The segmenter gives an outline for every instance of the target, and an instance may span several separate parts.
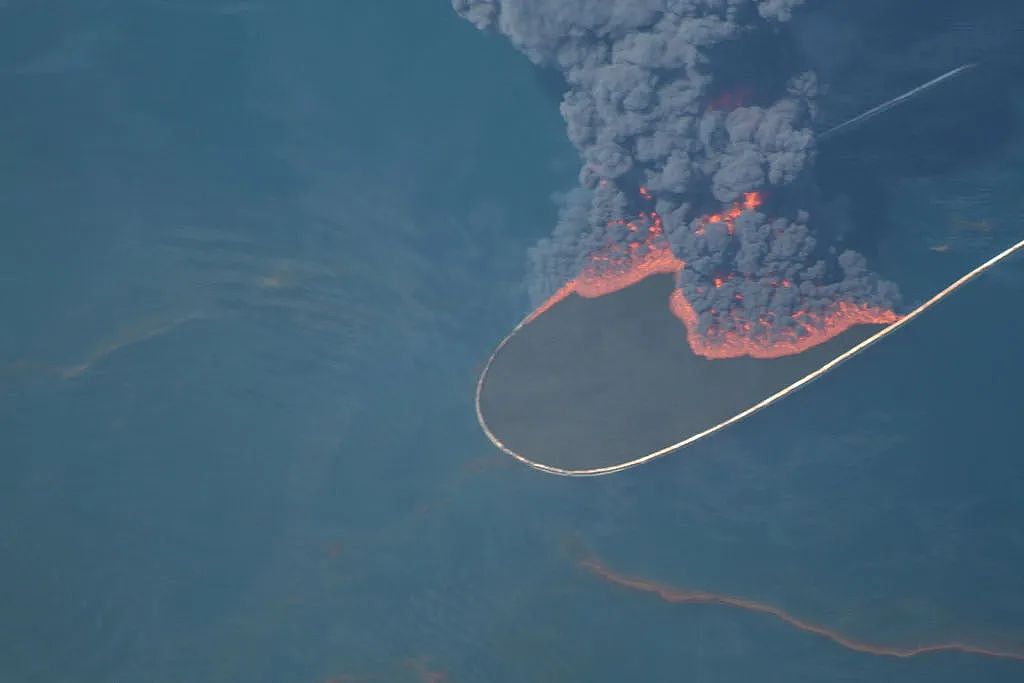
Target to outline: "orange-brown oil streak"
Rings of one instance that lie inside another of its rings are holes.
[[[84,361],[78,365],[61,368],[58,373],[66,380],[77,379],[93,368],[97,364],[119,351],[151,340],[171,332],[192,321],[203,319],[202,315],[198,313],[191,313],[184,316],[164,320],[158,319],[153,324],[130,330],[119,338],[97,349]]]
[[[1024,650],[1001,649],[957,641],[941,642],[908,647],[902,647],[866,642],[846,635],[828,627],[802,619],[777,606],[740,597],[717,593],[682,589],[647,579],[619,574],[596,559],[586,558],[579,562],[580,566],[604,580],[619,586],[637,591],[654,594],[666,602],[679,603],[720,605],[772,617],[800,631],[827,639],[851,651],[883,657],[908,658],[932,653],[953,652],[988,657],[1024,661]]]

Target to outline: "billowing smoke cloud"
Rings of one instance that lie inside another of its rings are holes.
[[[814,326],[835,312],[837,301],[876,306],[895,301],[899,295],[896,287],[869,271],[864,257],[850,249],[840,253],[833,263],[814,258],[816,242],[807,225],[808,213],[800,211],[793,222],[783,218],[771,219],[755,211],[745,211],[735,220],[733,236],[724,223],[697,226],[696,233],[686,233],[682,247],[689,259],[680,274],[680,285],[697,317],[699,332],[715,330],[719,337],[730,333],[766,335],[765,341],[790,340],[805,333],[804,325]]]
[[[452,0],[456,10],[480,28],[500,31],[535,63],[560,70],[569,86],[560,105],[570,138],[581,154],[580,187],[566,194],[555,231],[530,251],[530,294],[536,305],[578,274],[586,262],[611,244],[641,243],[640,256],[650,245],[649,237],[627,220],[655,212],[674,255],[685,264],[678,285],[698,318],[701,331],[724,331],[790,339],[794,328],[808,325],[806,311],[827,316],[841,302],[886,310],[896,305],[897,289],[868,271],[863,258],[851,251],[835,255],[815,241],[811,231],[814,190],[806,172],[815,158],[814,118],[818,84],[813,72],[795,74],[772,95],[774,102],[725,110],[713,104],[720,89],[712,52],[787,21],[803,0]],[[789,216],[771,218],[761,210],[763,196],[774,213]]]

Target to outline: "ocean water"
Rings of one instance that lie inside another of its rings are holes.
[[[717,605],[676,604],[602,579],[579,564],[594,557],[619,574],[764,602],[864,641],[901,647],[953,640],[1007,648],[1024,648],[1021,411],[1024,261],[1013,258],[834,374],[721,435],[659,462],[608,478],[568,480],[532,472],[496,453],[477,428],[471,403],[474,380],[490,349],[525,312],[524,253],[556,220],[553,194],[573,187],[578,163],[558,113],[559,85],[499,37],[478,32],[441,1],[385,0],[376,3],[114,0],[94,4],[0,1],[0,311],[0,682],[333,681],[1020,681],[1024,663],[953,652],[898,659],[855,652],[766,616]],[[857,225],[846,237],[914,301],[1024,235],[1024,84],[1020,9],[1010,2],[889,4],[813,3],[794,25],[809,58],[834,85],[822,115],[842,119],[967,60],[981,65],[963,79],[868,124],[820,152],[823,191],[852,196]],[[867,37],[852,46],[842,42],[851,21]]]

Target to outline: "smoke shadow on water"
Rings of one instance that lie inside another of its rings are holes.
[[[1020,91],[1024,48],[1024,7],[991,0],[968,3],[938,3],[916,0],[895,4],[880,0],[852,3],[828,1],[805,8],[790,27],[823,84],[818,113],[819,132],[830,128],[957,67],[968,67],[960,74],[820,143],[815,175],[826,201],[842,196],[849,205],[856,228],[848,230],[848,246],[866,255],[876,265],[881,243],[899,227],[891,221],[890,208],[905,199],[893,193],[893,187],[903,179],[954,175],[1002,157],[1020,132],[1020,116],[1014,93]]]
[[[906,178],[934,178],[955,176],[1000,156],[1019,133],[1016,106],[1008,94],[992,89],[993,74],[979,67],[957,77],[959,82],[939,86],[941,92],[930,92],[822,145],[815,172],[825,204],[838,201],[846,207],[852,225],[843,231],[845,244],[874,260],[882,243],[900,227],[892,221],[894,204],[904,201],[892,189]],[[959,102],[971,100],[971,107],[961,107]]]
[[[1014,136],[1018,126],[1014,104],[1009,95],[995,87],[993,72],[982,65],[959,76],[955,80],[902,105],[822,146],[820,176],[826,188],[849,183],[850,162],[859,165],[858,170],[888,177],[903,176],[927,176],[950,172],[998,154]]]

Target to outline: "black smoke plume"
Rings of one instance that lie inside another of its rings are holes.
[[[701,329],[745,329],[744,320],[763,320],[759,335],[792,334],[792,315],[799,311],[826,313],[839,301],[888,309],[897,305],[898,289],[869,271],[862,256],[849,251],[838,253],[817,242],[812,231],[818,193],[808,171],[814,163],[817,78],[813,72],[796,70],[782,77],[766,77],[754,67],[758,82],[743,84],[758,102],[728,95],[734,76],[722,77],[722,65],[745,46],[785,41],[783,27],[804,0],[452,0],[457,12],[480,28],[499,31],[536,64],[559,69],[568,85],[561,107],[570,138],[583,159],[579,188],[567,194],[554,233],[530,250],[529,292],[536,305],[577,274],[586,260],[615,240],[636,239],[616,227],[641,211],[657,211],[674,254],[686,264],[678,284],[700,318]],[[750,192],[759,192],[765,203],[729,222],[707,222],[707,216],[727,211]],[[641,187],[654,199],[643,198]]]

